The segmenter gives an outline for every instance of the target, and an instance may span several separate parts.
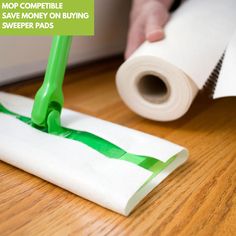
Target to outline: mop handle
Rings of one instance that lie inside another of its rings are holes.
[[[67,64],[72,40],[72,36],[54,36],[53,39],[48,62],[46,73],[44,78],[44,82],[36,94],[31,116],[33,123],[38,126],[44,127],[48,127],[48,118],[51,113],[57,111],[57,122],[60,122],[60,116],[61,112],[64,102],[62,87],[66,68]]]

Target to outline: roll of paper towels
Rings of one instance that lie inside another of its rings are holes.
[[[123,100],[133,111],[142,116],[154,120],[165,121],[169,121],[177,119],[184,115],[190,107],[197,93],[204,85],[218,64],[225,52],[225,54],[222,71],[225,68],[235,68],[236,61],[232,59],[232,53],[227,53],[227,50],[236,50],[232,44],[236,45],[234,34],[236,30],[236,0],[230,0],[223,1],[219,0],[207,0],[203,1],[195,0],[190,0],[184,2],[180,8],[172,15],[170,20],[165,29],[166,36],[164,40],[153,43],[145,42],[119,69],[117,73],[117,88]],[[232,88],[229,95],[236,95],[236,79],[227,79],[227,86]],[[224,87],[224,80],[219,77],[222,92],[222,96],[227,96]],[[230,59],[226,60],[227,55],[230,55]],[[218,93],[217,97],[222,97]]]

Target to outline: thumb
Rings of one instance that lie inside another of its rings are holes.
[[[128,59],[131,54],[145,41],[144,26],[142,22],[143,21],[137,20],[136,22],[131,25],[128,35],[128,40],[125,55],[125,59]]]
[[[165,10],[160,11],[156,10],[158,11],[151,13],[153,14],[149,16],[146,22],[145,33],[145,37],[148,41],[152,42],[160,40],[164,38],[164,33],[163,26],[165,25],[169,18],[169,13]]]

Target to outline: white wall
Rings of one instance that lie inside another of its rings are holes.
[[[69,63],[71,64],[84,62],[120,53],[124,50],[128,23],[128,17],[130,6],[130,0],[95,0],[95,37],[74,37],[72,49],[70,55]],[[12,37],[0,36],[0,85],[23,79],[27,77],[33,76],[44,71],[46,67],[51,41],[51,37]]]

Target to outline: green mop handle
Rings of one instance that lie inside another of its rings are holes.
[[[47,127],[47,121],[49,114],[53,111],[57,111],[60,116],[64,101],[62,87],[69,54],[70,49],[72,40],[72,36],[54,36],[53,39],[49,59],[45,76],[44,81],[41,87],[36,94],[34,103],[32,111],[32,121],[35,125],[43,127]]]

